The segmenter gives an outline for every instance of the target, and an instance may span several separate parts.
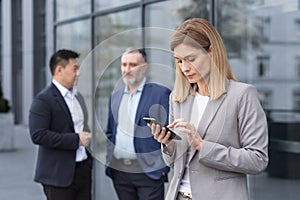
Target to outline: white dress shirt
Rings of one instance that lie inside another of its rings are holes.
[[[84,117],[82,109],[76,97],[77,91],[74,87],[72,90],[69,90],[60,84],[60,83],[53,79],[52,81],[55,86],[57,87],[64,99],[68,107],[71,114],[75,132],[77,134],[83,131],[84,123]],[[87,155],[86,150],[84,146],[79,146],[76,152],[76,162],[79,162],[84,160],[87,159]]]
[[[203,96],[198,93],[196,93],[193,105],[192,113],[191,114],[191,118],[190,122],[195,126],[196,130],[197,130],[199,123],[203,115],[205,109],[209,100],[209,97],[207,96]],[[191,193],[189,168],[188,164],[187,160],[188,161],[191,155],[191,148],[189,147],[187,151],[187,157],[185,165],[185,171],[183,176],[179,190],[180,192],[184,192]]]
[[[134,133],[135,119],[137,110],[142,92],[143,88],[145,84],[146,80],[144,78],[144,80],[137,90],[134,94],[130,94],[130,93],[127,87],[125,87],[124,93],[122,97],[121,103],[119,108],[117,132],[116,137],[116,142],[114,152],[114,156],[118,159],[137,159],[134,146]]]

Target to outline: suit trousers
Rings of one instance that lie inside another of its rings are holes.
[[[47,198],[47,200],[91,200],[91,185],[92,165],[90,161],[91,159],[86,160],[88,161],[84,161],[80,163],[77,163],[76,166],[74,178],[72,184],[68,187],[60,187],[47,185],[43,184],[43,186],[44,192]]]
[[[111,170],[113,183],[115,189],[119,200],[141,200],[145,199],[150,200],[164,200],[164,190],[165,176],[162,175],[160,179],[156,180],[150,178],[144,173],[134,173],[123,170],[117,169],[112,168]],[[130,168],[132,166],[128,165],[129,166],[123,166],[122,169],[126,168],[126,167]]]

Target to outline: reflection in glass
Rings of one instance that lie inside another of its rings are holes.
[[[296,19],[295,20],[295,30],[296,30],[295,34],[298,35],[299,40],[300,38],[300,16]],[[300,2],[299,0],[299,4],[300,6]],[[299,9],[300,11],[300,8]]]
[[[293,95],[294,95],[294,109],[296,110],[300,110],[300,91],[295,91]]]
[[[291,9],[290,5],[294,0],[289,1],[277,0],[254,1],[234,0],[221,0],[217,1],[216,26],[224,41],[231,64],[239,80],[243,82],[249,82],[255,85],[259,92],[260,100],[266,112],[269,125],[269,166],[263,173],[253,176],[249,176],[250,200],[283,199],[294,199],[294,196],[299,196],[299,190],[294,186],[300,184],[299,179],[295,174],[294,166],[299,165],[300,161],[300,154],[295,154],[295,149],[291,149],[293,141],[296,136],[291,127],[299,123],[299,113],[292,110],[299,106],[299,93],[293,90],[300,87],[299,79],[294,77],[298,75],[298,70],[295,66],[295,60],[300,49],[299,39],[297,36],[294,22],[300,15],[299,10]],[[300,152],[299,147],[296,151]]]
[[[270,57],[267,55],[260,55],[256,57],[257,61],[257,76],[260,77],[265,77],[267,76],[269,71]]]
[[[68,19],[73,17],[77,17],[80,15],[88,14],[91,10],[91,5],[90,0],[71,0],[73,1],[67,0],[56,0],[56,19],[55,17],[56,21],[58,21]]]
[[[95,69],[94,74],[96,83],[95,98],[95,110],[97,121],[96,127],[97,131],[97,143],[94,148],[101,148],[105,139],[104,132],[106,128],[107,115],[108,111],[108,102],[109,94],[120,84],[122,84],[120,69],[120,58],[125,49],[130,46],[138,47],[142,47],[142,30],[140,29],[141,21],[140,9],[133,9],[98,17],[95,20],[95,39],[96,45],[93,51],[93,57],[95,65]],[[94,151],[101,154],[101,149],[95,149]]]
[[[91,48],[91,25],[90,20],[82,20],[84,21],[80,21],[64,25],[58,26],[56,30],[56,49],[65,48],[66,48],[72,49],[80,53],[80,60],[84,59],[84,58],[89,52]],[[86,28],[81,28],[84,27]]]
[[[94,0],[94,4],[95,10],[101,10],[113,7],[121,6],[124,5],[135,2],[139,2],[141,0]]]
[[[107,39],[115,34],[132,29],[133,29],[137,28],[141,26],[141,22],[140,9],[130,9],[132,10],[128,10],[121,12],[115,13],[103,16],[97,17],[95,20],[95,40],[96,44],[98,44],[104,40]]]
[[[154,4],[147,5],[145,11],[146,14],[145,19],[146,19],[145,23],[147,27],[162,27],[161,31],[157,29],[150,29],[145,32],[145,42],[147,47],[155,47],[158,49],[152,49],[152,51],[149,51],[148,58],[151,63],[148,74],[149,79],[154,82],[159,82],[159,80],[165,80],[164,85],[172,89],[175,76],[175,72],[173,64],[173,55],[170,49],[169,44],[170,38],[177,26],[182,23],[186,19],[192,17],[199,17],[208,18],[208,4],[208,0],[189,0],[185,1],[177,0],[172,1],[165,1]]]
[[[155,4],[151,4],[146,7],[146,26],[168,28],[174,30],[180,24],[185,20],[189,18],[199,17],[203,18],[208,19],[208,15],[209,1],[207,0],[184,0],[186,1],[178,0],[174,0],[170,1],[165,1]]]
[[[208,19],[209,14],[208,9],[210,5],[210,0],[190,0],[187,2],[185,2],[185,4],[177,8],[177,11],[182,20],[183,21],[189,18],[201,18]]]
[[[90,67],[82,66],[82,62],[86,59],[86,57],[90,51],[91,47],[91,24],[89,20],[84,20],[64,25],[58,26],[56,30],[56,49],[62,49],[60,48],[70,49],[80,53],[80,57],[79,57],[78,61],[80,65],[80,75],[77,88],[81,93],[84,97],[86,102],[89,113],[92,113],[92,102],[91,95],[92,87],[91,76],[92,72]],[[91,117],[88,119],[90,120],[93,118]],[[84,29],[81,27],[85,27]],[[89,115],[92,116],[92,114]]]
[[[245,46],[245,40],[252,36],[253,32],[250,27],[247,27],[248,19],[251,10],[251,6],[253,2],[249,1],[235,0],[222,0],[217,2],[216,18],[216,22],[215,26],[221,35],[228,53],[229,57],[240,57],[242,53],[242,50]]]
[[[300,76],[300,55],[296,55],[295,62],[295,68],[296,72],[295,74],[299,80]]]

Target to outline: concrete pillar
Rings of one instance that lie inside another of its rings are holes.
[[[28,123],[28,114],[31,103],[33,99],[33,95],[34,71],[33,73],[34,68],[33,57],[34,59],[33,50],[33,27],[34,29],[33,20],[33,0],[25,0],[27,1],[22,1],[22,14],[23,22],[22,27],[23,31],[22,34],[23,57],[23,74],[23,82],[22,86],[23,94],[22,109],[23,107],[22,114],[23,124],[27,125]]]
[[[49,63],[48,65],[51,56],[54,52],[55,51],[54,46],[54,11],[54,0],[46,0],[46,9],[47,7],[46,14],[46,34],[47,32],[46,41],[46,58],[47,56],[46,63],[47,68],[46,73],[47,73],[46,76],[47,83],[50,83],[52,79],[52,77],[49,68]]]
[[[11,0],[2,0],[2,52],[2,80],[3,94],[5,98],[9,100],[10,106],[12,102],[12,53],[12,42],[11,13]]]

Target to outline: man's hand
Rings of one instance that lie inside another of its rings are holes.
[[[92,135],[90,132],[80,132],[79,135],[80,141],[80,145],[83,146],[87,147],[89,145]]]

